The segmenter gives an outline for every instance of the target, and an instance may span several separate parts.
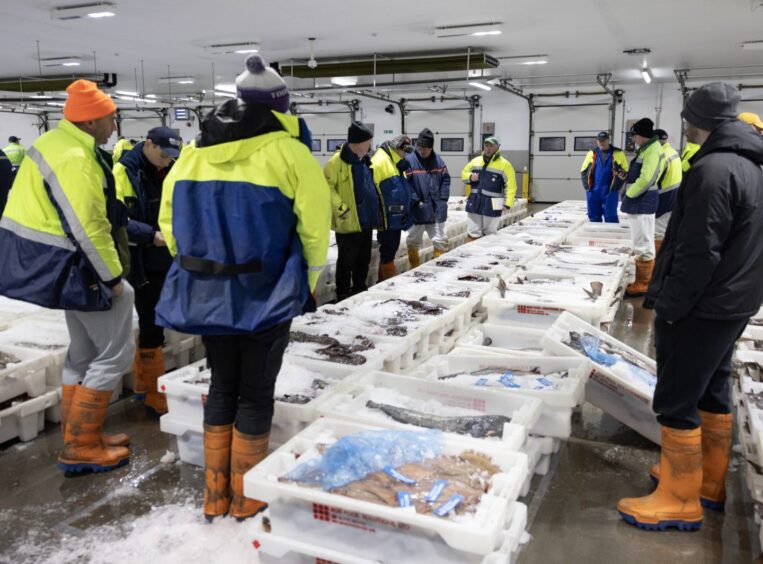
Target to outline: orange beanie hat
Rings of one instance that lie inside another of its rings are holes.
[[[69,85],[66,89],[68,96],[63,109],[64,118],[72,122],[81,122],[98,119],[106,116],[115,112],[117,108],[110,96],[98,89],[97,85],[93,82],[83,79],[79,79]]]

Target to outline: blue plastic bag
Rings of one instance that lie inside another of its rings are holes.
[[[320,486],[327,491],[364,478],[368,474],[383,470],[386,466],[398,467],[404,464],[418,462],[438,456],[442,449],[442,431],[433,429],[424,431],[376,430],[362,432],[343,437],[330,446],[320,458],[311,460],[294,468],[284,477],[288,480],[300,483]]]

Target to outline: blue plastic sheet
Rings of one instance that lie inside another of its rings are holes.
[[[368,474],[383,470],[386,466],[398,467],[404,464],[418,462],[439,456],[442,449],[442,432],[438,430],[415,431],[393,430],[371,430],[343,437],[330,446],[320,458],[311,460],[294,468],[284,477],[288,480],[311,485],[319,485],[325,490],[330,490],[364,478]]]

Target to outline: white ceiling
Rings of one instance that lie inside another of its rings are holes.
[[[40,41],[42,57],[78,55],[85,61],[74,70],[92,72],[95,50],[98,72],[118,73],[118,89],[135,90],[135,71],[141,88],[141,60],[145,74],[145,93],[166,94],[168,87],[156,80],[166,74],[195,76],[197,82],[191,86],[172,85],[173,93],[198,91],[212,87],[212,62],[215,66],[216,83],[231,82],[243,66],[243,55],[210,56],[203,51],[206,44],[239,41],[258,41],[263,55],[271,61],[305,61],[309,55],[308,37],[316,37],[315,54],[318,61],[344,56],[483,48],[495,57],[547,53],[550,62],[544,66],[502,65],[497,72],[518,79],[518,83],[593,84],[596,73],[612,71],[618,84],[641,80],[637,69],[642,60],[624,55],[623,49],[646,47],[653,49],[648,61],[657,81],[674,81],[673,68],[709,69],[692,74],[716,77],[763,77],[763,51],[741,51],[741,41],[763,40],[763,7],[753,11],[753,0],[470,0],[351,2],[344,0],[285,0],[278,2],[231,0],[116,0],[118,17],[95,20],[56,21],[50,18],[51,7],[79,4],[86,0],[0,1],[0,53],[0,77],[38,76],[36,39]],[[502,36],[437,39],[431,32],[434,26],[484,22],[504,21]]]

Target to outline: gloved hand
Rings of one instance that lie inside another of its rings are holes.
[[[398,170],[401,174],[403,174],[411,168],[411,164],[405,159],[401,159],[401,160],[397,162],[396,166]]]
[[[343,220],[347,218],[349,214],[350,211],[348,207],[343,204],[341,204],[338,211],[338,217]]]

